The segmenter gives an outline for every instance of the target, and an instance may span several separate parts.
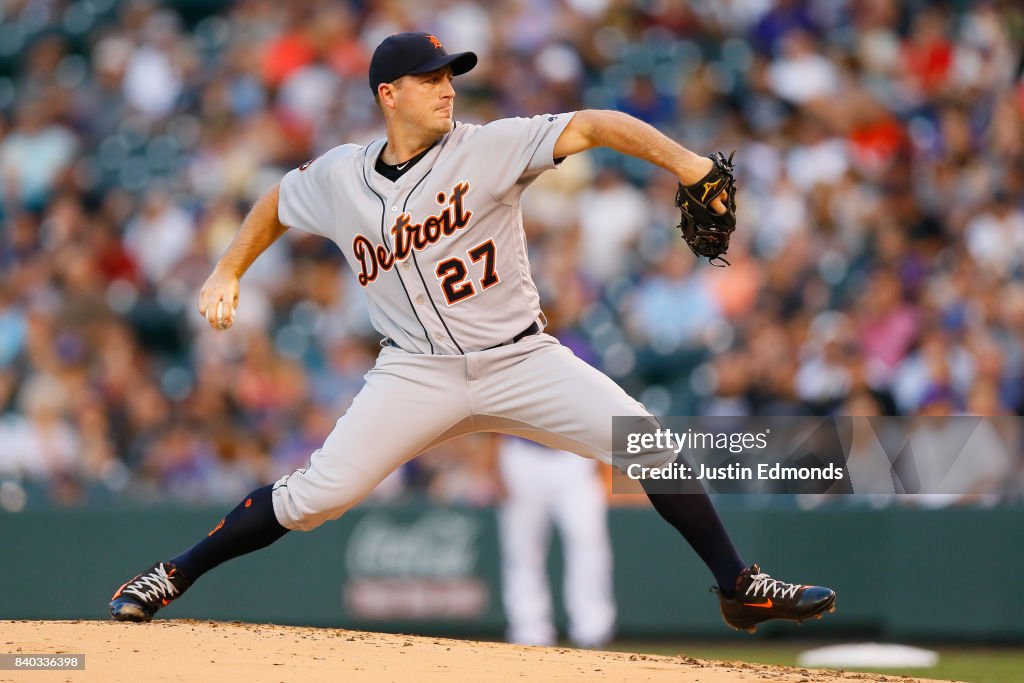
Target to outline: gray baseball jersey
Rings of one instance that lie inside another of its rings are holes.
[[[531,278],[519,204],[521,193],[541,172],[554,168],[553,147],[573,113],[498,120],[486,125],[458,124],[396,183],[376,173],[373,166],[386,141],[381,139],[366,146],[341,145],[286,175],[280,186],[279,217],[283,224],[327,237],[338,244],[367,294],[371,319],[376,329],[404,350],[427,354],[461,354],[507,341],[537,321],[541,313],[537,290]]]
[[[542,319],[536,287],[531,278],[519,204],[521,193],[541,172],[555,167],[554,144],[573,114],[499,120],[485,126],[458,124],[394,183],[376,172],[375,163],[386,142],[340,146],[286,175],[279,190],[280,222],[329,238],[338,245],[367,293],[374,327],[394,343],[384,346],[358,395],[308,465],[276,481],[272,500],[278,521],[288,529],[309,530],[341,515],[400,465],[433,446],[462,434],[481,431],[506,433],[622,466],[621,459],[657,466],[674,458],[672,451],[613,455],[612,416],[632,416],[645,425],[654,424],[645,408],[599,371],[580,360],[551,336],[539,332],[507,344]]]

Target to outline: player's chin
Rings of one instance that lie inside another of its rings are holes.
[[[435,123],[436,128],[435,129],[437,133],[442,135],[449,133],[453,129],[454,125],[452,120],[450,117],[445,119],[440,120]]]

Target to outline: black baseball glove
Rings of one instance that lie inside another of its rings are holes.
[[[707,156],[713,161],[713,168],[700,181],[688,186],[679,185],[674,204],[680,209],[681,219],[679,226],[683,239],[696,255],[709,258],[712,265],[726,266],[730,263],[722,257],[728,250],[730,237],[736,226],[736,209],[734,167],[732,161],[735,151],[727,158],[718,151]],[[725,213],[719,214],[709,205],[724,190],[728,192]]]

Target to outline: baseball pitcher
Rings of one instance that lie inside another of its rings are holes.
[[[600,145],[654,163],[678,177],[682,236],[697,254],[719,261],[735,225],[735,191],[731,157],[695,155],[639,120],[618,112],[592,110],[500,120],[481,126],[455,122],[453,78],[474,68],[478,58],[471,52],[448,54],[437,37],[422,33],[403,33],[387,37],[374,51],[368,81],[385,120],[387,137],[365,145],[343,144],[291,171],[256,203],[200,292],[198,310],[215,329],[230,329],[240,300],[240,279],[255,259],[289,228],[307,231],[335,241],[367,296],[372,322],[383,337],[381,351],[360,393],[307,465],[250,494],[195,545],[174,558],[158,562],[121,586],[109,602],[112,619],[147,622],[212,567],[271,544],[289,531],[309,531],[346,513],[397,467],[435,445],[462,434],[483,431],[506,433],[624,468],[635,463],[654,468],[676,459],[671,449],[630,454],[613,448],[612,416],[625,416],[647,425],[658,424],[639,402],[544,332],[545,321],[529,266],[519,203],[526,186],[567,157]],[[828,588],[783,582],[742,561],[704,490],[681,494],[655,493],[644,483],[654,508],[683,535],[713,573],[724,620],[735,628],[750,630],[767,619],[807,620],[834,608],[835,593]]]

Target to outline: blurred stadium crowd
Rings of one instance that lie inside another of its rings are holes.
[[[238,323],[229,333],[212,332],[195,310],[198,289],[255,198],[293,167],[341,142],[366,142],[384,134],[365,78],[370,51],[385,35],[422,29],[440,36],[449,50],[476,50],[481,66],[457,80],[456,119],[471,121],[589,108],[617,108],[646,120],[697,152],[738,149],[740,223],[725,270],[698,263],[673,233],[675,180],[659,169],[601,150],[571,160],[533,185],[523,206],[534,271],[555,334],[659,414],[745,414],[1020,415],[1024,410],[1024,6],[1015,1],[763,0],[405,0],[295,1],[7,0],[0,11],[0,482],[0,504],[10,508],[32,490],[61,505],[113,497],[228,502],[306,462],[360,386],[380,340],[368,325],[360,292],[333,243],[291,231],[257,262],[244,281]],[[480,438],[453,443],[408,467],[382,488],[382,496],[424,492],[436,500],[486,503],[498,496]],[[1020,443],[1012,443],[1005,480],[1010,493],[1024,489]]]

